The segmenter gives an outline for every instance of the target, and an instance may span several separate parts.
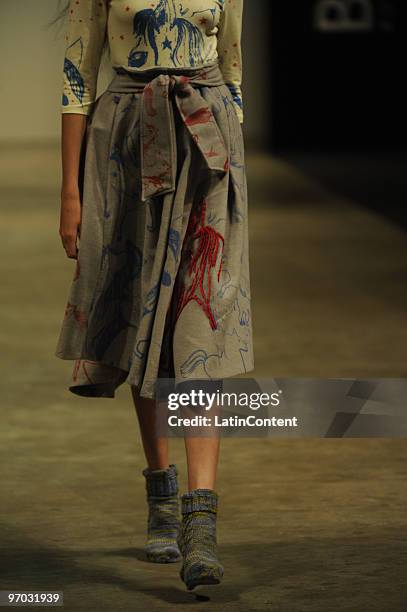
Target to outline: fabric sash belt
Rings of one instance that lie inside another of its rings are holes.
[[[227,149],[223,137],[212,112],[198,88],[202,86],[224,86],[224,80],[217,62],[200,68],[155,68],[142,71],[131,71],[122,66],[113,66],[116,72],[106,91],[117,93],[141,93],[140,121],[141,193],[142,202],[152,197],[175,191],[177,166],[177,148],[174,112],[174,103],[185,126],[189,132],[208,169],[225,175],[229,168],[229,161]]]

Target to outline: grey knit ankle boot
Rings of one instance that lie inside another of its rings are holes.
[[[175,562],[181,559],[181,554],[177,542],[180,526],[179,504],[177,476],[177,470],[175,465],[171,464],[169,468],[156,470],[144,469],[143,474],[146,479],[147,500],[149,509],[147,531],[147,542],[145,546],[145,550],[148,560],[158,563],[166,563]]]
[[[183,558],[183,564],[179,575],[190,591],[199,585],[219,584],[223,576],[224,569],[219,560],[217,554],[216,522],[218,507],[218,496],[216,492],[210,489],[196,489],[183,495],[181,499],[182,523],[178,542]]]

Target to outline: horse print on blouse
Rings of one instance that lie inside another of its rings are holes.
[[[178,66],[183,64],[180,55],[180,50],[188,56],[190,65],[194,66],[204,62],[203,52],[204,46],[204,39],[202,30],[190,20],[197,13],[202,14],[201,23],[213,22],[217,8],[210,7],[197,11],[193,11],[184,3],[173,0],[161,0],[156,7],[141,10],[135,14],[133,22],[133,33],[137,44],[131,50],[128,57],[128,65],[138,68],[146,64],[149,52],[139,46],[149,46],[153,52],[155,66],[159,65],[160,51],[169,50],[172,64]],[[205,13],[209,15],[205,18]]]

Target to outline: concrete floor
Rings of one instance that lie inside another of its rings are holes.
[[[53,356],[74,263],[66,259],[59,241],[59,156],[54,145],[0,148],[1,250],[2,421],[0,450],[2,479],[0,537],[1,557],[0,590],[64,590],[65,610],[190,610],[308,612],[401,612],[407,609],[406,439],[224,439],[217,487],[220,494],[219,550],[226,569],[223,586],[200,591],[211,598],[206,602],[185,591],[178,577],[179,564],[163,566],[146,563],[142,553],[146,515],[142,474],[144,462],[128,385],[121,386],[115,400],[75,397],[66,388],[72,365]],[[353,201],[325,188],[289,162],[253,154],[247,157],[250,187],[253,312],[257,377],[356,377],[407,376],[407,233]],[[181,469],[181,488],[185,490],[185,462],[182,439],[172,440],[173,459]]]

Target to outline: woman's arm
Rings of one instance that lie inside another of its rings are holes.
[[[71,0],[68,13],[68,21],[66,33],[66,48],[65,52],[61,116],[62,122],[61,145],[62,167],[61,208],[59,233],[68,258],[77,259],[77,239],[79,235],[81,218],[81,207],[79,183],[80,157],[87,125],[87,121],[96,97],[97,79],[106,32],[107,16],[107,7],[106,0],[88,0],[79,3],[75,0]]]
[[[236,112],[240,122],[243,123],[243,107],[241,86],[242,80],[242,58],[241,41],[243,10],[243,0],[225,0],[218,32],[217,36],[218,40],[218,52],[220,67],[225,81],[232,95]]]
[[[81,206],[78,176],[79,175],[80,157],[83,137],[86,130],[87,116],[82,114],[62,114],[62,121],[61,149],[62,157],[62,174],[61,203],[60,224],[59,233],[68,258],[77,259],[77,236],[78,238],[81,219]]]

